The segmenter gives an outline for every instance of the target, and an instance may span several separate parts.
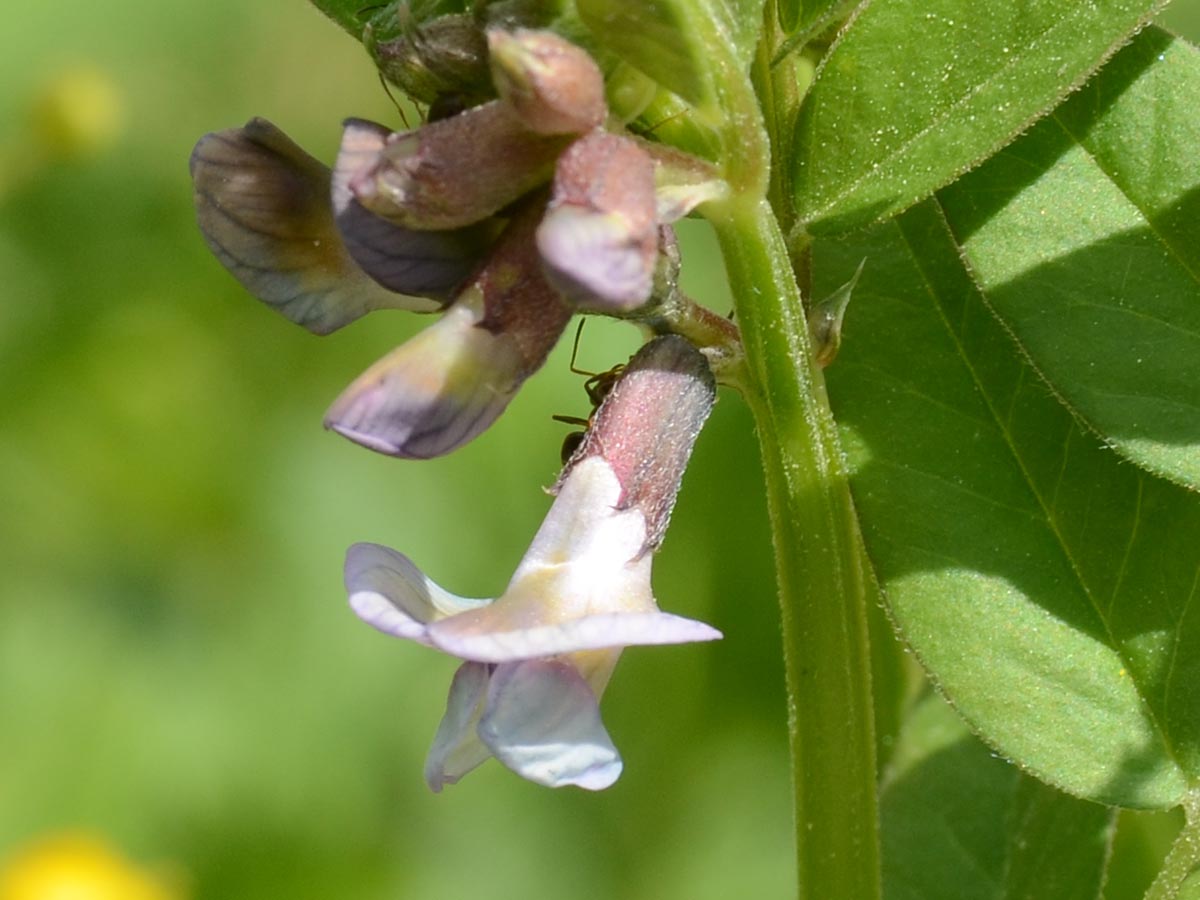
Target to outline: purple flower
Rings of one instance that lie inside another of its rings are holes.
[[[602,72],[584,51],[548,31],[490,29],[486,34],[496,98],[399,134],[364,120],[348,119],[332,172],[263,118],[200,139],[190,161],[199,226],[214,254],[251,293],[308,330],[326,335],[376,308],[445,312],[440,320],[372,366],[338,397],[326,415],[326,427],[372,450],[409,459],[445,455],[478,435],[502,413],[523,381],[541,366],[575,311],[654,318],[667,222],[726,190],[708,163],[603,129],[607,117]],[[456,19],[441,50],[457,48],[469,23]]]

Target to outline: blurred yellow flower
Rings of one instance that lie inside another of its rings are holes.
[[[113,78],[102,69],[87,64],[60,70],[41,85],[32,99],[30,111],[34,136],[43,151],[57,158],[79,159],[93,156],[108,148],[121,133],[124,118],[123,99]]]
[[[0,868],[0,900],[177,900],[180,896],[155,875],[137,866],[104,841],[85,834],[64,834],[42,839],[20,848],[5,860]]]

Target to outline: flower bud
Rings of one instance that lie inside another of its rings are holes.
[[[503,102],[494,101],[411,131],[391,135],[378,156],[348,173],[348,187],[359,202],[370,211],[404,227],[423,230],[452,229],[482,221],[549,179],[556,159],[568,142],[564,137],[539,135],[529,131]]]
[[[409,6],[397,10],[389,8],[369,22],[363,34],[363,44],[385,78],[395,84],[416,102],[432,104],[442,95],[455,95],[483,99],[491,93],[487,57],[487,43],[482,30],[472,16],[464,14],[441,15],[422,22],[415,22]]]
[[[651,296],[658,238],[654,186],[654,163],[650,156],[628,138],[597,130],[574,142],[557,163],[551,204],[538,231],[538,247],[551,282],[578,308],[603,312],[625,312],[642,306]]]
[[[500,29],[490,29],[487,35],[492,77],[497,92],[529,129],[542,134],[581,134],[602,124],[607,116],[604,80],[599,68],[586,52],[552,32],[521,29],[511,33]]]

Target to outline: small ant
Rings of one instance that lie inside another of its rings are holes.
[[[620,363],[601,373],[594,373],[579,369],[575,366],[580,338],[585,320],[581,320],[575,336],[570,367],[570,371],[575,374],[589,376],[583,387],[593,408],[586,419],[573,416],[553,415],[551,419],[570,425],[581,427],[584,431],[572,432],[564,438],[561,449],[561,458],[564,465],[568,462],[582,443],[600,405],[611,392],[618,379],[625,369],[625,364]]]

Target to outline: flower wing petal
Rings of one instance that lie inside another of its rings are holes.
[[[269,122],[256,117],[244,127],[206,135],[196,144],[190,163],[199,226],[212,252],[248,291],[292,321],[317,334],[328,334],[374,309],[391,307],[427,312],[438,307],[433,301],[395,294],[377,285],[352,261],[338,235],[329,202],[330,172]]]
[[[641,645],[662,645],[716,640],[722,637],[720,632],[702,622],[662,612],[633,612],[590,615],[555,624],[517,627],[500,603],[431,623],[425,632],[427,643],[459,658],[494,663],[528,660],[581,651]]]
[[[492,601],[458,597],[444,590],[428,578],[405,555],[377,544],[357,543],[348,550],[345,565],[345,583],[351,607],[358,616],[373,627],[385,633],[430,645],[426,633],[428,624],[439,619],[481,607]]]
[[[486,709],[477,729],[484,744],[508,768],[532,782],[553,787],[574,785],[590,790],[602,790],[617,781],[623,764],[601,721],[597,700],[590,687],[573,665],[563,660],[534,660],[497,667],[489,683]]]
[[[482,715],[491,667],[483,664],[466,662],[456,671],[450,688],[445,715],[439,725],[425,765],[425,779],[432,791],[439,792],[447,784],[452,784],[488,759],[492,754],[477,736],[476,728]]]
[[[368,369],[333,404],[326,416],[326,426],[359,444],[388,455],[416,459],[436,457],[452,451],[480,434],[503,412],[525,377],[525,361],[512,336],[477,327],[477,312],[461,299],[439,320]]]

